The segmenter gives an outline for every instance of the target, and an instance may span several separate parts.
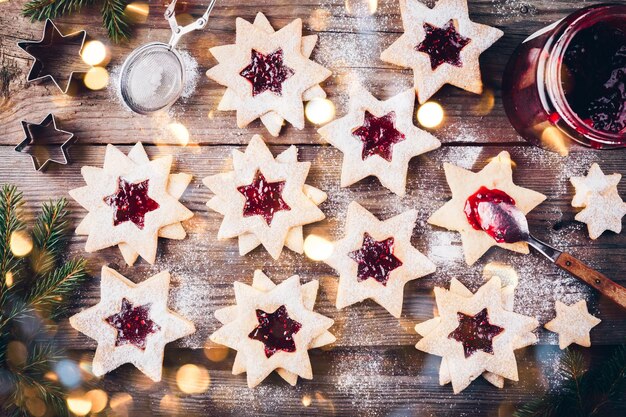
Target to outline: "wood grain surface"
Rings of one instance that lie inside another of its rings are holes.
[[[573,221],[576,211],[570,204],[573,193],[568,177],[585,174],[592,162],[599,162],[605,173],[626,173],[624,151],[605,152],[576,148],[566,157],[531,147],[512,130],[499,99],[502,71],[511,52],[526,36],[582,6],[580,1],[530,0],[469,0],[472,20],[502,28],[506,35],[480,58],[487,92],[479,97],[448,86],[433,97],[446,109],[445,121],[433,133],[444,143],[442,148],[414,159],[410,164],[407,196],[399,199],[370,178],[346,189],[340,188],[341,152],[323,143],[310,122],[302,132],[287,126],[277,139],[268,135],[257,121],[244,130],[236,128],[234,113],[215,110],[224,89],[202,74],[216,63],[208,51],[210,47],[233,42],[235,16],[251,20],[262,10],[276,28],[302,17],[306,32],[320,35],[313,57],[334,72],[323,86],[341,115],[345,112],[346,86],[356,74],[379,98],[388,98],[411,85],[411,73],[377,60],[379,53],[401,34],[397,0],[380,0],[374,17],[352,15],[346,10],[363,0],[256,0],[246,1],[219,0],[206,30],[185,36],[180,46],[195,56],[200,74],[194,93],[166,114],[150,118],[132,114],[121,106],[113,87],[95,92],[79,86],[70,96],[62,96],[50,82],[25,83],[31,59],[15,45],[18,40],[40,38],[43,23],[31,23],[19,14],[24,1],[0,2],[0,47],[5,60],[14,60],[22,73],[9,85],[9,95],[0,102],[0,182],[16,183],[25,194],[27,216],[34,216],[43,200],[67,196],[67,190],[84,185],[79,168],[84,165],[101,166],[106,144],[113,143],[125,151],[141,140],[151,156],[174,154],[174,171],[192,174],[194,179],[181,200],[195,215],[184,224],[189,236],[183,241],[161,241],[155,266],[142,261],[128,268],[115,248],[86,255],[84,237],[72,237],[69,256],[86,256],[94,278],[69,300],[76,312],[99,301],[99,268],[108,264],[137,283],[162,269],[170,269],[173,279],[169,306],[196,322],[197,333],[166,348],[164,381],[155,385],[129,364],[104,377],[87,381],[88,386],[104,388],[111,399],[106,415],[268,416],[289,415],[353,416],[509,416],[516,407],[555,383],[559,351],[555,334],[539,329],[540,344],[517,352],[521,379],[500,390],[479,379],[460,395],[453,395],[450,386],[438,386],[439,358],[416,351],[414,325],[432,317],[434,309],[433,286],[445,286],[454,276],[475,290],[484,282],[483,274],[497,269],[514,270],[519,281],[515,310],[538,318],[542,324],[554,317],[554,300],[586,299],[602,323],[592,330],[592,348],[582,350],[593,364],[610,354],[614,346],[626,342],[626,312],[535,253],[526,256],[493,249],[472,268],[463,262],[459,235],[427,225],[428,216],[450,198],[442,167],[444,161],[477,171],[502,150],[508,150],[515,162],[514,179],[519,185],[544,193],[549,198],[528,216],[533,235],[574,255],[622,285],[626,285],[626,234],[606,233],[595,242],[589,239],[584,225]],[[265,135],[275,155],[291,143],[299,145],[301,160],[313,162],[308,183],[328,192],[329,199],[321,207],[328,218],[305,228],[305,234],[317,234],[332,240],[341,237],[346,207],[354,199],[383,219],[415,207],[419,213],[412,242],[437,264],[437,273],[406,285],[403,315],[398,321],[372,301],[337,311],[334,305],[337,282],[332,268],[286,250],[277,262],[259,248],[244,258],[238,255],[236,241],[215,240],[221,217],[204,206],[212,194],[200,183],[203,177],[229,169],[232,149],[241,149],[255,132]],[[219,362],[208,360],[219,348],[206,340],[219,325],[212,312],[234,302],[233,281],[250,282],[254,270],[259,268],[278,281],[294,274],[322,281],[316,309],[337,321],[331,330],[339,340],[328,349],[311,351],[314,379],[291,388],[273,375],[254,391],[245,387],[245,377],[230,375],[234,352]],[[75,133],[79,142],[71,148],[72,164],[52,167],[46,173],[33,172],[29,158],[12,150],[23,138],[20,120],[38,122],[49,112],[56,114],[60,127]],[[112,57],[107,67],[113,76],[128,53],[144,42],[169,39],[169,29],[163,17],[164,2],[151,2],[148,21],[138,24],[130,44],[109,45],[96,8],[57,21],[63,32],[86,29],[90,37],[107,43]],[[176,386],[176,370],[186,362],[207,368],[212,382],[206,392],[199,395],[183,395]],[[55,340],[77,360],[90,362],[95,343],[64,323],[60,326]],[[172,123],[184,124],[190,135],[189,145],[182,147],[170,127]],[[199,15],[203,12],[203,1],[182,2],[183,12]],[[86,212],[72,200],[71,221],[76,225]],[[626,197],[626,180],[618,186],[621,195]],[[340,48],[356,48],[360,54],[342,52]]]

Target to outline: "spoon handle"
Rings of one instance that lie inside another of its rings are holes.
[[[626,289],[571,255],[567,253],[562,253],[555,261],[556,265],[590,285],[625,309],[626,307]]]

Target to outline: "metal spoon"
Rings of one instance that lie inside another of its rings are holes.
[[[477,208],[483,230],[494,228],[502,233],[497,236],[507,243],[526,242],[562,269],[590,285],[622,307],[626,309],[626,289],[571,255],[556,249],[537,239],[530,234],[527,219],[523,212],[513,205],[505,203],[481,202]]]

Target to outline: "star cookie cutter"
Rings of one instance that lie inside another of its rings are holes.
[[[85,74],[87,71],[71,71],[63,88],[57,79],[60,75],[55,73],[55,63],[58,63],[58,54],[50,53],[62,46],[79,46],[79,57],[82,52],[87,34],[85,30],[77,31],[66,35],[62,34],[52,20],[47,19],[45,23],[43,34],[41,40],[37,41],[22,41],[17,43],[18,47],[23,50],[34,59],[33,63],[27,77],[27,81],[31,82],[50,78],[63,94],[67,93],[75,74]],[[45,54],[39,54],[31,50],[36,49],[44,50]],[[56,62],[50,58],[56,58]]]
[[[67,165],[70,160],[68,149],[76,141],[74,133],[62,130],[57,127],[56,120],[53,114],[49,113],[40,123],[31,123],[23,120],[21,122],[25,137],[15,148],[15,152],[26,153],[31,157],[33,167],[35,171],[45,171],[50,162],[62,165]],[[60,136],[64,134],[67,138],[61,144],[41,143],[44,141],[49,140],[51,136]],[[60,148],[60,160],[53,153],[49,151],[49,147]],[[51,130],[54,134],[50,135]]]

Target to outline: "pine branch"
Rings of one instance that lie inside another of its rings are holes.
[[[131,33],[129,24],[125,16],[125,9],[128,3],[128,0],[101,0],[103,4],[102,5],[101,11],[103,19],[103,26],[107,29],[109,37],[116,43],[123,41],[127,41],[130,37]]]
[[[27,298],[27,302],[30,307],[37,310],[46,309],[50,309],[50,318],[54,320],[64,315],[68,309],[64,299],[67,296],[74,293],[80,285],[88,276],[86,270],[86,264],[84,260],[80,259],[67,262],[46,276],[38,280],[33,287]]]
[[[614,401],[621,399],[626,391],[626,345],[622,345],[616,349],[612,357],[595,370],[590,371],[590,379],[595,380],[592,386],[594,398],[596,403],[590,412],[590,416],[600,415],[606,411]]]
[[[56,201],[52,201],[43,204],[41,213],[38,217],[32,233],[35,248],[31,260],[32,269],[36,274],[41,275],[48,273],[58,261],[61,252],[64,248],[67,242],[68,236],[67,231],[68,227],[67,216],[67,202],[64,198]]]
[[[21,230],[25,227],[20,217],[19,211],[22,204],[22,195],[14,185],[3,185],[0,189],[0,277],[0,281],[4,286],[6,274],[13,271],[19,263],[19,259],[15,258],[11,250],[10,243],[11,237],[14,232]],[[4,287],[2,292],[4,295]]]
[[[54,19],[63,15],[78,11],[84,6],[93,3],[94,0],[30,0],[24,7],[22,11],[23,15],[32,19],[30,20],[37,20]]]

